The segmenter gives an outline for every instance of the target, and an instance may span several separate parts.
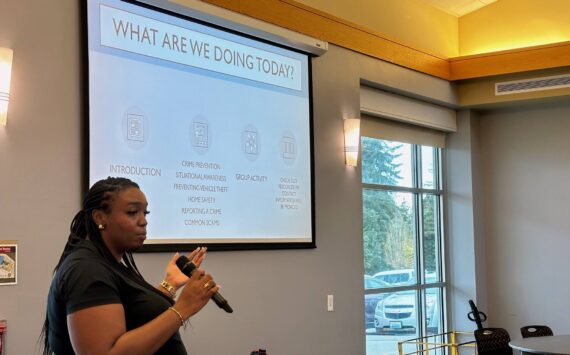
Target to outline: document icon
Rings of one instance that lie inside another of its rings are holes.
[[[208,148],[208,125],[207,123],[197,122],[193,122],[193,128],[194,138],[193,142],[195,147]]]
[[[144,142],[144,117],[140,115],[132,114],[128,114],[127,119],[127,140],[138,141]]]

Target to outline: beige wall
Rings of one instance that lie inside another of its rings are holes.
[[[364,0],[352,1],[302,0],[298,1],[312,7],[349,21],[374,30],[399,43],[446,58],[458,55],[457,18],[433,7],[424,2],[417,0]]]
[[[314,355],[365,354],[362,227],[361,171],[344,165],[342,120],[346,117],[357,117],[360,109],[359,95],[360,81],[364,80],[412,95],[451,104],[456,102],[453,86],[445,81],[337,47],[333,45],[326,54],[313,60],[313,98],[316,249],[213,252],[209,254],[204,266],[220,283],[235,312],[230,316],[210,304],[193,319],[182,335],[190,354],[247,354],[253,349],[265,346],[272,355],[310,354]],[[84,67],[81,60],[84,49],[81,33],[80,1],[60,0],[51,2],[0,0],[0,44],[14,48],[13,99],[11,103],[7,127],[0,127],[0,239],[16,239],[19,243],[18,285],[0,287],[0,319],[8,319],[7,354],[38,354],[37,340],[45,314],[47,293],[53,268],[61,254],[68,233],[70,220],[80,205],[85,174],[85,157],[86,143],[82,131],[86,117]],[[149,253],[134,256],[146,280],[155,284],[163,277],[165,265],[171,257],[171,253]],[[335,311],[326,312],[327,294],[334,294]]]
[[[567,304],[570,294],[568,279],[570,240],[570,223],[568,203],[570,196],[568,185],[570,178],[570,141],[567,136],[570,129],[570,106],[567,102],[537,105],[484,112],[480,114],[480,142],[482,161],[482,190],[484,197],[484,212],[483,216],[486,247],[487,287],[489,326],[507,327],[513,338],[519,335],[519,327],[532,324],[546,324],[552,327],[555,334],[569,334],[570,309]]]
[[[376,31],[397,42],[446,58],[560,42],[570,41],[570,24],[567,19],[567,15],[570,11],[570,0],[501,0],[459,18],[439,10],[420,0],[360,0],[355,2],[318,0],[297,0],[301,3]]]
[[[361,80],[413,96],[449,104],[456,104],[455,89],[448,82],[332,46],[328,53],[313,60],[315,195],[317,250],[246,251],[209,254],[206,266],[220,281],[236,312],[230,317],[210,305],[194,319],[183,335],[191,354],[244,354],[255,347],[266,346],[272,355],[300,354],[364,354],[362,235],[361,202],[359,170],[345,167],[343,158],[342,119],[359,114],[359,88]],[[7,126],[0,130],[0,239],[17,239],[19,243],[19,284],[0,287],[0,318],[9,319],[7,352],[11,354],[38,354],[36,343],[44,316],[46,297],[52,269],[63,248],[70,220],[80,204],[85,167],[82,128],[85,118],[80,10],[76,0],[49,2],[0,0],[0,44],[14,48],[13,96]],[[486,160],[481,183],[466,172],[450,174],[461,195],[451,194],[447,197],[461,199],[461,210],[470,226],[461,225],[446,236],[457,241],[459,235],[472,245],[470,249],[454,244],[461,253],[472,253],[481,220],[466,197],[479,195],[473,185],[484,187],[485,257],[464,258],[459,254],[460,262],[469,259],[467,270],[448,263],[448,268],[470,274],[468,283],[453,290],[455,319],[465,321],[465,299],[473,297],[474,283],[486,282],[490,291],[488,301],[489,325],[507,326],[514,332],[517,326],[532,322],[551,324],[557,333],[569,333],[565,302],[570,294],[562,273],[570,267],[566,253],[568,249],[567,182],[570,175],[567,154],[570,110],[567,106],[484,113],[481,118],[481,156]],[[141,271],[153,283],[159,281],[170,254],[154,253],[135,256]],[[469,121],[468,143],[455,140],[457,160],[466,155],[477,161],[471,150],[478,145],[474,123]],[[326,294],[335,294],[335,312],[326,312]],[[488,263],[486,277],[478,277],[480,263]],[[454,164],[448,169],[462,169],[466,165]]]
[[[459,105],[463,107],[473,107],[478,108],[503,105],[510,105],[533,101],[546,100],[567,100],[570,95],[570,88],[565,88],[549,89],[511,94],[501,95],[495,95],[495,85],[499,83],[522,80],[529,80],[560,75],[568,75],[570,72],[570,68],[556,68],[546,70],[480,78],[461,81],[457,84],[458,89]]]
[[[461,17],[458,26],[459,48],[459,56],[525,47],[550,43],[570,41],[570,23],[567,18],[570,11],[570,1],[566,0],[500,0],[479,10]]]

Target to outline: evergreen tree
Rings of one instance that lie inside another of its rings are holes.
[[[362,137],[361,147],[362,155],[362,181],[365,183],[370,183],[386,185],[396,185],[402,178],[400,174],[400,170],[401,164],[396,163],[395,159],[399,157],[398,150],[402,148],[402,144],[389,144],[393,142],[365,137]]]
[[[437,196],[427,194],[422,197],[423,205],[423,237],[424,259],[424,267],[426,273],[431,273],[436,271],[437,265],[436,254],[437,256],[436,243],[436,239],[435,229],[437,224],[436,203]]]
[[[395,193],[387,191],[369,190],[364,189],[363,193],[364,243],[364,253],[365,273],[371,275],[379,271],[406,268],[413,264],[414,260],[412,218],[409,206],[399,205],[395,199]],[[402,178],[401,173],[401,165],[395,160],[400,157],[398,151],[402,148],[402,144],[364,137],[362,137],[362,178],[364,183],[388,185],[397,185]]]

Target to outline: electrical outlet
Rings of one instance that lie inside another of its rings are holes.
[[[328,295],[327,298],[327,310],[330,312],[334,311],[334,300],[333,295]]]

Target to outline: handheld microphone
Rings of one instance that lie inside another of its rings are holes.
[[[176,261],[176,264],[178,267],[186,276],[191,277],[192,273],[197,269],[196,265],[185,256],[181,255]],[[230,306],[225,298],[217,291],[211,298],[218,306],[224,310],[229,313],[233,313],[233,309]]]

